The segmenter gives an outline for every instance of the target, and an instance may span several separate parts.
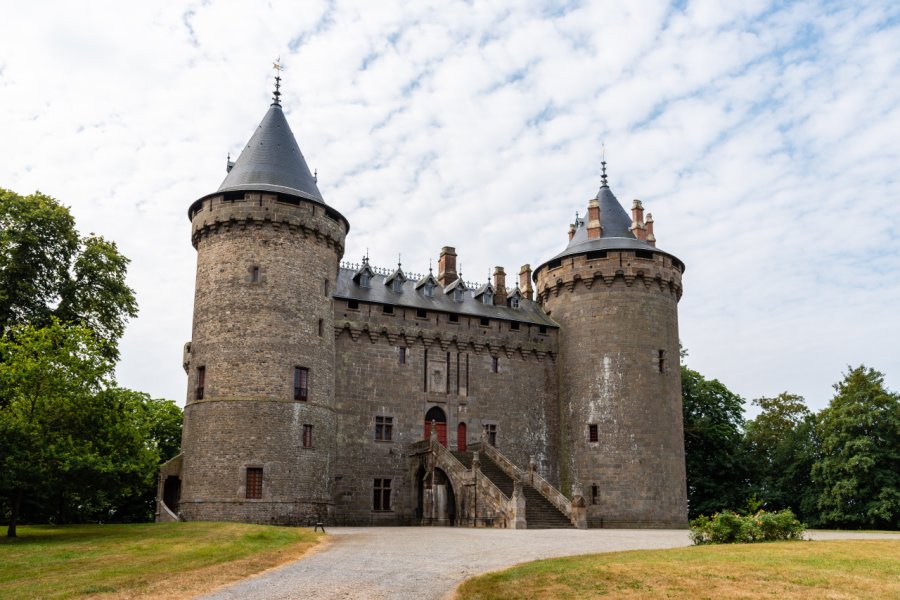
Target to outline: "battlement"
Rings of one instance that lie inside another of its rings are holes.
[[[340,213],[325,204],[284,194],[255,192],[230,192],[211,195],[200,199],[191,206],[189,213],[192,223],[192,243],[196,249],[201,238],[235,226],[245,227],[251,224],[260,226],[285,227],[306,237],[311,236],[335,249],[339,257],[343,256],[345,238],[349,229],[349,223]]]

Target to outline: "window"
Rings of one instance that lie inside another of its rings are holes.
[[[499,361],[498,357],[492,357],[491,360],[491,370],[494,374],[498,372],[498,365]]]
[[[294,372],[294,400],[301,401],[306,401],[308,398],[308,369],[304,367],[295,367]]]
[[[599,488],[597,484],[592,484],[591,489],[591,505],[595,505],[599,504]]]
[[[245,494],[247,499],[262,499],[263,468],[254,468],[248,467],[246,470],[246,479]]]
[[[251,283],[259,283],[259,274],[260,270],[259,266],[255,265],[251,267],[250,273],[250,277]]]
[[[324,320],[319,318],[318,323],[318,335],[319,337],[323,337],[324,333]]]
[[[490,322],[489,318],[482,317],[481,319],[480,317],[480,325],[484,327],[488,327],[490,326]]]
[[[359,308],[359,302],[356,300],[348,300],[347,306],[349,310],[358,310]]]
[[[658,367],[659,373],[666,373],[667,368],[666,361],[666,351],[662,349],[658,350]]]
[[[373,507],[375,511],[391,511],[391,479],[375,478],[374,481],[374,498]]]
[[[459,321],[459,315],[455,314],[450,314],[448,317],[448,321],[451,323],[458,323]]]
[[[648,259],[652,259],[653,257],[653,253],[652,251],[640,250],[636,250],[635,253],[635,257],[637,258]]]
[[[369,287],[369,282],[370,278],[368,274],[364,273],[360,275],[359,279],[359,283],[360,287]]]
[[[201,400],[204,398],[205,378],[205,366],[197,367],[197,380],[195,397],[197,400]]]
[[[383,305],[382,310],[383,310],[383,314],[392,315],[394,314],[394,307],[391,305]]]
[[[429,297],[433,297],[433,293],[434,291],[435,285],[429,282],[425,284],[424,288],[424,292],[425,296]]]
[[[312,448],[313,444],[313,426],[310,424],[304,424],[303,427],[302,448]]]
[[[514,297],[510,299],[510,307],[514,309],[518,309],[520,304],[519,303],[519,299],[518,297]]]
[[[422,319],[428,318],[427,317],[427,311],[423,309],[416,309],[416,317]]]
[[[510,325],[510,330],[517,331],[520,329],[520,326],[519,322],[511,322]]]
[[[590,424],[588,427],[589,438],[589,442],[599,442],[598,424]]]
[[[393,291],[398,293],[402,293],[402,284],[403,282],[398,278],[397,278],[392,281],[392,287]]]
[[[489,292],[485,292],[482,296],[482,300],[484,304],[493,304],[493,294]]]
[[[463,290],[457,287],[454,291],[454,300],[457,302],[462,302],[463,300]]]
[[[540,326],[539,329],[539,333],[542,334],[546,334],[547,332],[547,327],[545,326]]]
[[[398,351],[400,352],[398,354],[399,364],[406,364],[407,356],[407,348],[405,347],[399,347]]]
[[[325,297],[329,297],[329,292],[330,284],[328,279],[325,279],[323,283],[323,289]]]
[[[393,417],[385,416],[376,416],[375,421],[375,440],[380,441],[391,441],[392,439]]]
[[[484,430],[487,443],[491,445],[496,447],[497,429],[497,424],[484,424]]]

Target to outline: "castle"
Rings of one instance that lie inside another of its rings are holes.
[[[476,286],[459,278],[455,248],[441,248],[437,273],[414,274],[341,261],[350,221],[324,201],[285,117],[277,84],[273,103],[217,191],[194,201],[188,211],[197,262],[192,338],[185,346],[183,364],[189,378],[181,454],[160,468],[157,520],[216,520],[287,524],[435,524],[506,527],[685,527],[687,518],[677,311],[684,263],[656,246],[652,218],[635,199],[629,216],[608,186],[605,161],[598,194],[589,200],[586,215],[569,226],[566,249],[532,269],[526,263],[508,284],[504,269],[497,266],[491,282]]]

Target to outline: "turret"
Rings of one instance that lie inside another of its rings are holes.
[[[586,502],[589,527],[686,527],[687,509],[680,381],[677,303],[681,296],[683,264],[674,256],[655,247],[651,215],[644,224],[642,203],[636,200],[630,217],[609,188],[604,160],[601,186],[596,196],[589,201],[587,219],[577,220],[565,250],[534,269],[537,298],[548,315],[560,324],[559,349],[562,484],[565,491],[582,488]]]

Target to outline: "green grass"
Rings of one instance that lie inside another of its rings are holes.
[[[320,535],[306,529],[225,523],[202,523],[196,522],[122,525],[20,526],[18,538],[0,538],[0,599],[99,597],[135,597],[174,598],[187,597],[247,576],[299,556],[318,541]]]
[[[837,541],[718,545],[654,551],[638,551],[570,557],[525,563],[507,570],[488,574],[468,580],[458,590],[458,600],[504,599],[659,598],[691,599],[768,598],[900,598],[900,540],[843,540]]]

